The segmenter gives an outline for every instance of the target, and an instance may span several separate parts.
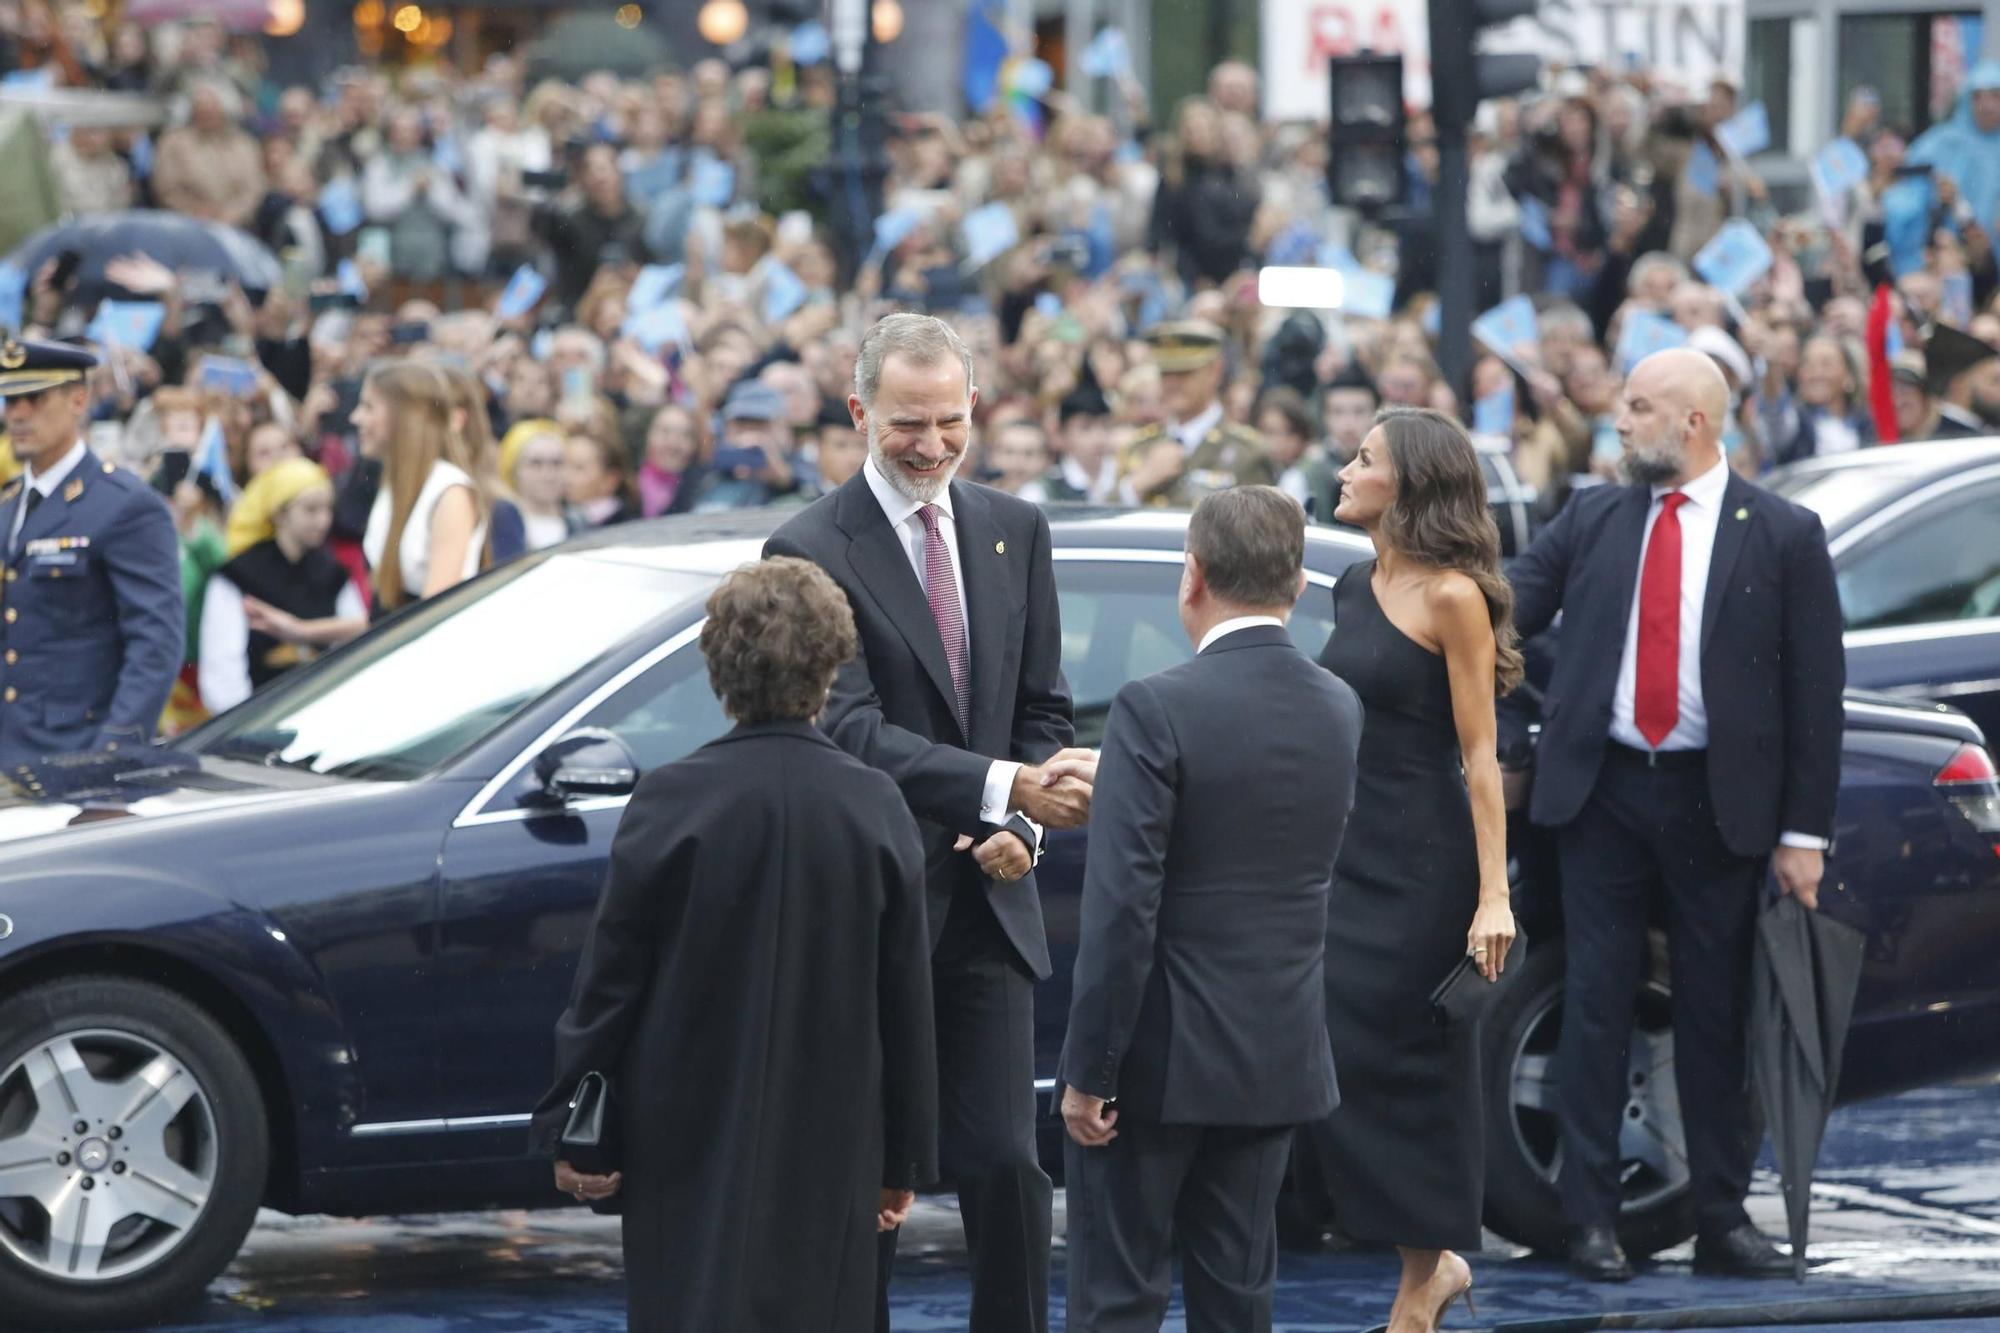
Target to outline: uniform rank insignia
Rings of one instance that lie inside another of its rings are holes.
[[[62,493],[66,502],[74,502],[82,494],[84,487],[83,479],[79,477],[73,479],[65,485]]]

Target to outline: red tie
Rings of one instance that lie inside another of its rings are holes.
[[[1678,490],[1665,494],[1648,542],[1641,574],[1634,703],[1634,722],[1640,734],[1656,749],[1677,724],[1682,564],[1682,532],[1676,509],[1689,498]]]

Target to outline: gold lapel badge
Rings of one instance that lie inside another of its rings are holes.
[[[1735,514],[1735,518],[1739,521],[1747,520],[1749,513],[1747,507],[1740,507]]]
[[[1006,550],[1006,545],[1004,541],[997,541],[995,547],[996,554],[1004,555]]]
[[[63,487],[63,496],[66,502],[74,502],[83,493],[84,483],[82,477],[72,479]]]

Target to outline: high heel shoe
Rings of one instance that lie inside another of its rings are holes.
[[[1477,1315],[1476,1303],[1473,1296],[1473,1282],[1469,1277],[1465,1284],[1447,1296],[1439,1305],[1431,1322],[1433,1330],[1439,1328],[1451,1306],[1463,1297],[1469,1315],[1476,1319]]]

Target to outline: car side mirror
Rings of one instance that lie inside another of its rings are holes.
[[[558,805],[581,799],[629,796],[636,787],[639,776],[639,764],[627,745],[614,733],[606,729],[585,727],[572,732],[553,743],[535,760],[534,771],[546,803]]]

